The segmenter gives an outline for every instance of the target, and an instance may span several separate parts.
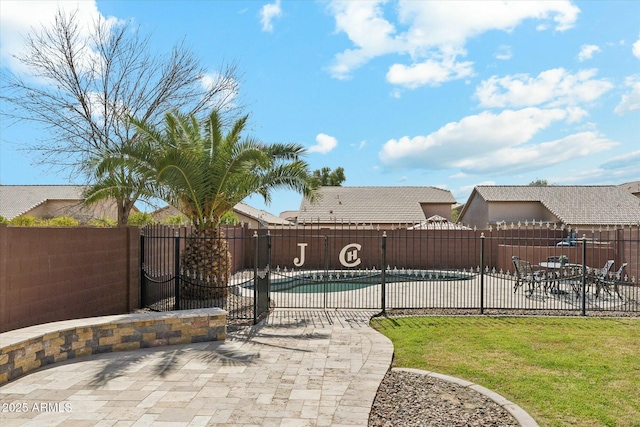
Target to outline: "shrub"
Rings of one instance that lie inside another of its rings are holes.
[[[239,223],[239,219],[235,213],[231,210],[223,214],[220,220],[221,224],[233,225],[237,225]]]
[[[28,227],[32,227],[38,225],[41,221],[36,218],[32,216],[25,215],[21,215],[12,219],[9,223],[10,225],[15,226]]]
[[[144,212],[134,212],[129,215],[128,225],[137,226],[141,226],[152,225],[156,223],[151,214]]]
[[[106,217],[105,217],[98,219],[99,218],[94,218],[89,221],[88,225],[95,227],[114,227],[117,225],[117,221],[111,219]]]
[[[0,215],[0,224],[9,224],[9,220],[6,218]]]
[[[54,227],[76,227],[80,225],[79,221],[75,218],[64,216],[59,217],[55,217],[47,221],[46,225]]]
[[[186,222],[181,214],[179,214],[175,215],[169,216],[164,219],[163,219],[161,223],[165,225],[184,225]]]

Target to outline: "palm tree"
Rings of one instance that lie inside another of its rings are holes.
[[[182,287],[183,295],[190,298],[213,299],[226,296],[226,287],[230,271],[230,257],[226,241],[219,228],[220,218],[249,195],[261,194],[267,203],[271,202],[272,191],[278,188],[293,189],[312,199],[315,197],[315,187],[312,183],[307,163],[301,159],[304,153],[303,146],[296,144],[266,144],[254,139],[241,136],[247,121],[247,116],[236,121],[228,133],[224,134],[219,114],[214,111],[200,124],[194,115],[185,115],[178,112],[166,114],[162,129],[143,121],[131,120],[143,142],[136,145],[126,152],[126,160],[139,176],[145,176],[154,183],[155,195],[181,210],[195,225],[182,256],[181,267],[189,277]],[[204,294],[197,289],[208,289]]]

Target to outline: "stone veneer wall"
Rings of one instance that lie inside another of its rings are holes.
[[[173,312],[131,314],[81,319],[45,324],[11,331],[0,334],[0,385],[6,383],[41,367],[57,362],[93,354],[161,346],[200,342],[226,340],[226,311],[215,308]]]

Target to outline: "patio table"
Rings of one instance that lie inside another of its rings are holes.
[[[583,267],[581,264],[576,264],[556,262],[540,262],[539,267],[544,269],[552,273],[554,278],[551,282],[550,290],[549,292],[553,294],[563,295],[567,293],[567,292],[560,289],[559,288],[563,273],[564,269],[575,269]],[[577,292],[577,290],[574,283],[570,283],[574,291]]]

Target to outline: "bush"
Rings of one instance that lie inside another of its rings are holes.
[[[89,226],[96,227],[114,227],[117,225],[117,221],[111,219],[106,217],[104,217],[100,219],[97,218],[91,219],[88,223]]]
[[[179,214],[175,215],[169,216],[162,220],[161,223],[165,225],[184,225],[187,223],[186,222],[181,214]]]
[[[236,226],[239,222],[239,219],[235,213],[231,210],[229,212],[228,210],[225,214],[224,213],[220,219],[221,224],[232,225]]]
[[[77,219],[70,217],[63,216],[61,217],[55,217],[47,221],[46,225],[54,227],[76,227],[80,225],[79,221]]]
[[[151,214],[144,212],[135,212],[130,214],[128,222],[128,225],[135,226],[141,226],[152,225],[156,223]]]
[[[31,227],[39,225],[42,221],[32,216],[25,215],[21,215],[12,219],[9,223],[10,225],[14,226],[27,227]]]
[[[6,218],[0,215],[0,224],[9,224],[9,220]]]

